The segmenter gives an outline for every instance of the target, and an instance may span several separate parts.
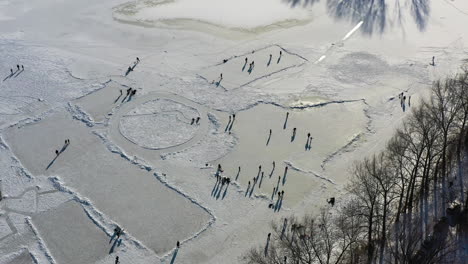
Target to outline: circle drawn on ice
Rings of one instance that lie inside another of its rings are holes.
[[[344,83],[373,83],[375,79],[384,74],[388,71],[390,66],[385,61],[374,55],[368,53],[362,52],[358,52],[354,53],[348,54],[341,58],[338,63],[330,67],[330,70],[333,76],[338,80]]]
[[[192,118],[197,119],[200,115],[198,111],[194,108],[172,100],[166,99],[157,99],[143,104],[132,109],[120,119],[119,128],[122,135],[128,140],[144,148],[153,149],[162,149],[172,147],[183,144],[193,138],[196,134],[200,124],[192,123]]]

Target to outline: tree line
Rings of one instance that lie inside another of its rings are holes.
[[[244,257],[245,262],[253,264],[316,263],[324,264],[335,263],[409,263],[421,264],[438,263],[468,263],[468,128],[468,70],[464,69],[458,75],[434,82],[431,96],[412,109],[383,151],[354,164],[350,181],[346,188],[347,193],[333,209],[323,208],[318,215],[307,215],[301,218],[290,217],[279,223],[272,223],[272,237],[265,246],[252,248]]]

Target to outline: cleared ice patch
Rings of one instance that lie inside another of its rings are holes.
[[[142,147],[152,149],[161,149],[179,145],[188,141],[195,136],[199,126],[195,120],[200,116],[197,110],[189,106],[167,99],[158,99],[143,104],[131,110],[124,116],[120,120],[119,128],[123,136],[132,142]]]
[[[235,55],[229,58],[221,58],[219,64],[205,68],[200,72],[200,76],[215,87],[221,87],[226,90],[230,90],[246,86],[254,83],[258,85],[260,81],[266,81],[274,76],[276,78],[284,78],[290,73],[289,69],[300,67],[306,63],[307,59],[299,55],[289,51],[278,45],[269,46],[254,50],[245,54]]]
[[[201,22],[218,25],[230,28],[252,29],[286,21],[292,21],[305,20],[310,17],[310,12],[304,8],[291,8],[286,2],[279,0],[200,0],[196,1],[190,0],[146,0],[144,1],[130,2],[115,8],[115,12],[122,18],[122,16],[129,20],[148,22],[172,20],[191,20],[197,22]]]

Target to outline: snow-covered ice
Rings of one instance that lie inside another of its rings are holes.
[[[339,202],[353,162],[382,149],[406,116],[395,99],[401,91],[412,96],[412,106],[427,96],[432,81],[453,73],[466,61],[468,32],[466,28],[468,5],[465,1],[386,1],[232,0],[150,0],[56,1],[0,0],[0,159],[0,263],[113,263],[117,254],[123,263],[172,263],[176,241],[182,242],[174,263],[241,263],[243,254],[263,241],[271,222],[287,216],[318,212],[331,195]],[[268,208],[269,204],[278,202],[272,188],[286,192],[279,211]],[[219,186],[214,175],[218,164],[222,166],[221,176],[231,178],[232,184]],[[118,245],[109,244],[116,225],[126,229]],[[132,72],[124,74],[137,58],[141,59]],[[137,90],[131,98],[125,96],[128,88]],[[436,66],[429,65],[432,56],[436,56]],[[249,64],[254,61],[255,65],[249,74]],[[307,133],[313,138],[307,145]],[[199,124],[190,123],[199,118]]]

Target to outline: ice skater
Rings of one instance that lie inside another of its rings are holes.
[[[55,150],[56,157],[57,156],[60,154],[58,150]]]
[[[119,264],[120,263],[119,258],[117,255],[115,259],[115,264]]]
[[[199,124],[200,118],[201,117],[197,117],[196,120],[196,124]]]
[[[435,66],[435,56],[433,56],[432,59],[432,63],[429,65]]]
[[[21,70],[20,69],[20,65],[18,63],[17,65],[17,71]]]
[[[137,63],[141,62],[140,61],[139,57],[136,57],[136,58]]]
[[[332,197],[326,201],[333,207],[335,203],[335,197]]]
[[[191,123],[192,126],[195,122],[195,118],[192,118]]]
[[[288,113],[287,111],[285,121],[283,127],[283,129],[286,129],[288,119],[289,115],[289,111]]]
[[[180,243],[181,242],[177,241],[176,246],[178,248],[180,248]]]

